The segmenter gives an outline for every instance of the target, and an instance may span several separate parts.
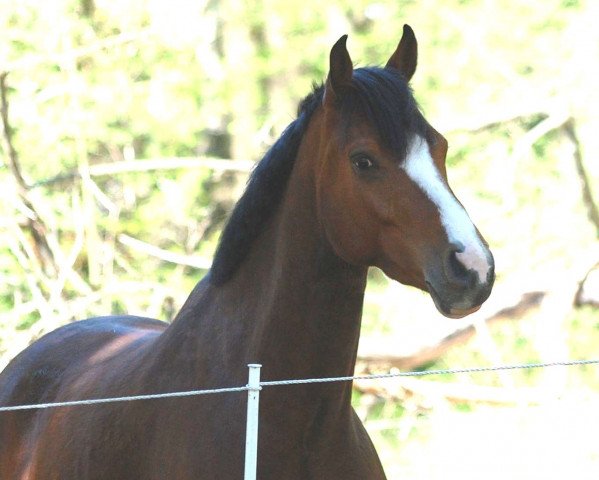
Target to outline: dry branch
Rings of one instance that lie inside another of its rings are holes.
[[[466,344],[476,333],[476,326],[472,324],[462,328],[458,329],[443,338],[433,345],[427,345],[411,355],[399,356],[394,351],[382,351],[379,341],[374,345],[363,342],[358,353],[358,371],[366,371],[396,368],[406,371],[415,369],[438,359],[454,346]],[[532,309],[539,306],[546,294],[545,292],[525,292],[517,303],[504,308],[494,314],[484,321],[489,324],[505,320],[512,320],[523,317]]]
[[[168,251],[121,233],[117,238],[118,242],[140,252],[168,262],[200,269],[209,269],[212,263],[211,259],[197,257],[179,254]]]
[[[582,195],[582,199],[590,222],[594,225],[597,238],[599,238],[599,209],[593,197],[593,193],[591,187],[591,183],[583,161],[581,150],[580,142],[576,132],[576,127],[574,119],[571,119],[563,125],[563,130],[574,145],[574,158],[576,170],[581,185]]]
[[[599,308],[599,261],[588,270],[580,284],[575,297],[575,306],[589,305]]]
[[[126,32],[103,39],[89,45],[59,53],[49,54],[40,54],[28,56],[21,60],[8,64],[3,70],[3,74],[9,73],[13,71],[31,69],[46,64],[61,64],[67,62],[71,62],[80,58],[95,54],[103,50],[110,49],[135,41],[147,38],[153,33],[151,29],[147,28],[136,32]]]
[[[363,393],[397,401],[403,400],[408,396],[414,395],[428,399],[441,399],[459,403],[476,403],[508,405],[538,405],[551,399],[545,391],[533,388],[516,388],[483,386],[460,383],[454,383],[425,380],[419,380],[411,378],[402,378],[393,382],[388,381],[360,380],[354,381],[354,388]]]
[[[546,117],[525,133],[517,142],[513,150],[513,156],[517,159],[519,159],[525,155],[533,146],[538,141],[549,133],[562,127],[570,121],[570,118],[568,114],[564,112],[556,112]]]
[[[137,160],[91,165],[89,168],[91,176],[114,175],[114,174],[145,171],[186,168],[206,168],[219,171],[231,170],[244,171],[250,171],[254,167],[255,163],[249,160],[240,160],[224,159],[209,157],[173,157],[167,158]]]
[[[28,187],[21,171],[17,153],[12,142],[12,132],[9,121],[7,89],[6,79],[8,75],[5,71],[0,74],[0,113],[2,121],[2,133],[3,147],[6,153],[9,168],[21,192],[27,191]]]
[[[530,121],[531,118],[542,116],[549,116],[546,108],[543,108],[539,105],[534,105],[526,106],[510,110],[489,112],[478,117],[471,116],[467,119],[457,119],[453,118],[444,125],[442,125],[442,129],[448,133],[455,133],[466,132],[475,134],[512,124],[520,122]]]
[[[231,171],[248,172],[253,169],[255,162],[248,160],[241,160],[225,159],[209,157],[171,157],[167,158],[144,159],[121,161],[123,162],[102,163],[89,166],[88,171],[90,177],[109,176],[120,174],[152,171],[157,170],[188,169],[205,168],[217,171]],[[82,178],[82,172],[78,171],[74,171],[58,175],[48,179],[37,182],[31,188],[71,182]]]
[[[29,188],[22,174],[18,154],[14,146],[12,136],[12,130],[10,125],[9,116],[8,88],[6,81],[8,74],[5,72],[0,73],[0,115],[2,122],[2,143],[10,170],[15,180],[20,201],[23,205],[23,210],[30,212],[26,219],[27,228],[32,236],[35,249],[35,254],[44,271],[49,274],[54,274],[57,270],[57,265],[54,253],[48,242],[48,229],[33,201],[28,194]]]

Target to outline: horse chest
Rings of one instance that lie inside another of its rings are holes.
[[[323,399],[311,403],[312,408],[295,417],[292,412],[299,407],[291,402],[287,406],[288,417],[277,414],[273,416],[263,415],[260,433],[258,470],[261,478],[283,478],[291,480],[333,480],[338,479],[385,480],[385,476],[377,455],[364,428],[350,406],[330,399]]]

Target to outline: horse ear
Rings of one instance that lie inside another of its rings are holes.
[[[386,68],[393,68],[398,70],[403,74],[407,81],[409,82],[415,72],[417,64],[417,41],[414,32],[410,26],[406,24],[403,28],[403,34],[401,39],[397,48],[390,58],[386,65]]]
[[[344,88],[348,87],[351,83],[353,72],[353,66],[351,58],[346,47],[347,35],[343,35],[333,46],[330,53],[330,67],[325,89],[325,94],[323,102],[329,101],[339,97]]]

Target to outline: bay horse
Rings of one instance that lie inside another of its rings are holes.
[[[0,376],[0,402],[2,406],[245,385],[247,363],[262,363],[264,380],[292,379],[352,375],[355,365],[368,266],[376,266],[392,279],[428,291],[440,313],[449,317],[462,317],[478,309],[490,293],[494,279],[494,262],[488,246],[447,184],[445,165],[447,142],[423,117],[408,85],[417,65],[417,41],[411,28],[405,25],[400,43],[384,68],[353,68],[343,35],[331,49],[328,78],[301,102],[297,117],[257,165],[222,234],[209,273],[198,283],[171,325],[149,318],[118,316],[89,319],[63,326],[41,338],[16,357]],[[2,480],[141,480],[242,479],[243,468],[246,394],[240,393],[0,413],[0,476]],[[259,479],[384,480],[385,473],[366,431],[351,407],[350,382],[272,387],[262,391],[258,463]]]

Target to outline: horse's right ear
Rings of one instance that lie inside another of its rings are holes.
[[[347,35],[343,35],[333,46],[330,53],[330,68],[326,83],[323,104],[333,101],[338,100],[344,89],[348,87],[351,83],[353,72],[353,66],[351,58],[346,47]]]

